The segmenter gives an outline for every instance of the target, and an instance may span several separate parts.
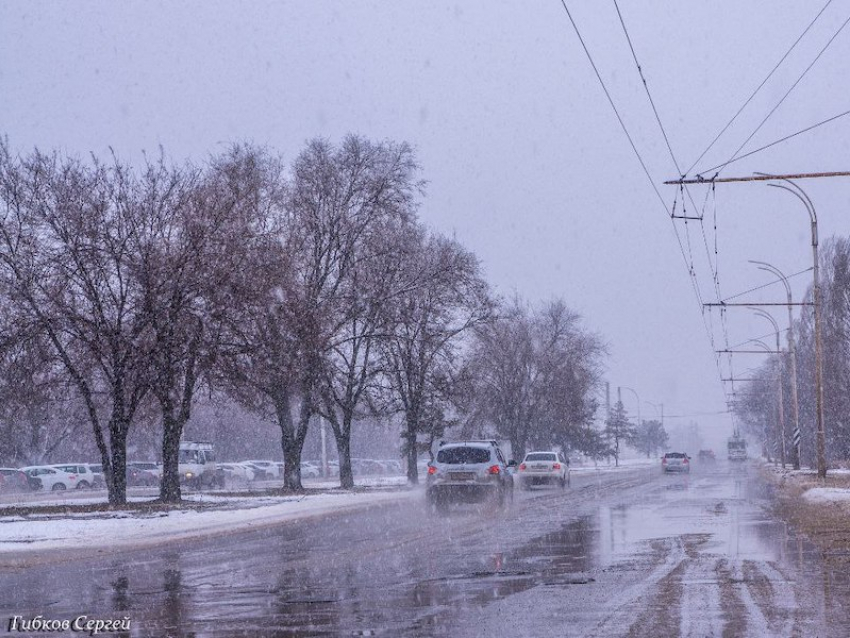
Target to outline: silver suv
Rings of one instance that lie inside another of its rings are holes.
[[[430,504],[439,511],[445,511],[452,502],[485,502],[501,506],[513,498],[513,477],[508,468],[514,466],[515,462],[507,463],[496,441],[462,441],[442,444],[438,450],[434,461],[428,464],[427,495]]]

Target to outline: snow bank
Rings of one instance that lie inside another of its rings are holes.
[[[818,487],[807,490],[803,495],[804,499],[809,502],[818,504],[835,503],[850,503],[850,489],[834,488],[822,488]]]
[[[217,505],[215,509],[197,511],[188,509],[143,513],[129,510],[78,514],[14,516],[0,519],[0,562],[10,554],[37,553],[54,550],[100,550],[139,547],[212,535],[239,532],[291,521],[412,498],[419,492],[413,490],[391,492],[327,493],[287,497],[233,498],[198,495],[188,499]]]

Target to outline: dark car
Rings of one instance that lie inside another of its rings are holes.
[[[706,463],[712,463],[716,462],[716,457],[714,451],[710,449],[707,449],[698,451],[698,461]]]
[[[159,485],[160,481],[159,477],[154,473],[148,470],[128,465],[126,474],[127,478],[127,486],[134,487],[142,486],[145,487],[150,487]]]
[[[31,482],[29,477],[19,469],[9,468],[0,468],[0,493],[24,492],[39,489],[41,488],[41,481],[34,476]]]

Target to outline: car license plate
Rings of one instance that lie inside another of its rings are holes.
[[[475,474],[471,472],[451,472],[449,477],[453,480],[458,481],[473,481],[475,477]]]
[[[546,465],[536,465],[531,467],[532,470],[538,472],[544,471],[548,471],[549,467]]]

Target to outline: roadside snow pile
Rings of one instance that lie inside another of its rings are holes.
[[[818,504],[835,503],[850,503],[850,489],[834,488],[813,488],[808,490],[803,494],[803,498],[809,502]]]
[[[409,491],[353,493],[328,493],[294,497],[263,498],[259,506],[254,499],[221,499],[223,507],[202,511],[187,509],[143,513],[128,511],[97,512],[80,515],[9,517],[0,519],[0,560],[4,553],[34,553],[52,550],[104,550],[148,546],[160,543],[244,531],[291,521],[351,510],[414,497],[419,492]],[[208,503],[217,499],[205,496],[202,501]]]

